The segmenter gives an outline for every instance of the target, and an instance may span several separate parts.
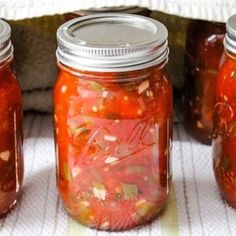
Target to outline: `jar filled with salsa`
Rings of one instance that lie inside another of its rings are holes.
[[[19,84],[12,69],[13,51],[13,47],[10,39],[11,33],[10,26],[4,21],[0,19],[0,98],[1,102],[0,107],[0,218],[4,216],[15,204],[17,201],[18,194],[21,188],[23,176],[23,165],[22,142],[22,103],[21,92]]]
[[[116,231],[128,229],[147,223],[156,217],[166,204],[170,187],[171,175],[170,159],[172,126],[172,90],[169,78],[165,68],[168,59],[167,30],[164,25],[157,21],[141,16],[126,14],[112,14],[108,13],[77,18],[62,25],[58,30],[57,36],[58,42],[57,56],[59,72],[54,91],[54,108],[55,140],[57,155],[57,181],[59,193],[66,209],[75,220],[89,227],[104,230]]]
[[[213,127],[213,117],[215,90],[215,80],[222,60],[222,56],[224,53],[223,41],[225,33],[225,24],[210,22],[199,20],[192,20],[187,30],[185,62],[186,70],[185,98],[186,114],[186,125],[187,131],[193,135],[197,140],[205,144],[210,144],[211,142]]]
[[[225,45],[225,61],[220,70],[216,80],[216,101],[214,115],[214,125],[213,148],[213,164],[215,176],[218,185],[222,195],[231,206],[236,207],[236,15],[233,15],[228,19],[226,27],[227,31],[224,43]]]
[[[78,17],[85,16],[93,14],[104,13],[121,13],[136,14],[146,16],[150,16],[151,12],[149,9],[143,7],[133,6],[119,6],[117,7],[109,7],[95,8],[91,8],[87,10],[81,10],[65,14],[65,20],[67,21]]]

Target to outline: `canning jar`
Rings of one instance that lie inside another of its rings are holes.
[[[72,217],[84,225],[98,229],[119,231],[144,224],[155,218],[167,202],[171,179],[170,158],[172,123],[172,88],[165,68],[168,58],[167,31],[164,25],[159,22],[145,17],[126,14],[98,14],[90,16],[81,17],[63,24],[58,30],[57,36],[58,42],[57,56],[58,60],[59,73],[54,90],[54,105],[55,139],[57,155],[57,182],[60,196],[67,210]]]
[[[15,204],[17,200],[18,194],[21,188],[23,176],[23,166],[22,143],[22,103],[21,92],[18,81],[17,81],[12,69],[13,51],[13,47],[10,40],[11,30],[9,25],[4,21],[0,19],[0,102],[1,100],[0,109],[0,217],[4,216]]]
[[[192,20],[187,30],[185,62],[186,71],[185,76],[186,83],[185,86],[186,121],[187,131],[190,133],[199,141],[206,144],[210,144],[213,128],[213,115],[215,84],[215,79],[220,66],[224,50],[223,41],[225,33],[225,24],[221,23],[217,23],[198,20]]]
[[[78,17],[85,16],[93,14],[104,13],[123,13],[136,14],[146,16],[150,16],[151,12],[149,9],[143,7],[133,6],[119,6],[117,7],[109,7],[95,8],[91,8],[88,10],[82,10],[69,13],[66,13],[65,16],[65,20],[67,21]]]
[[[236,207],[236,15],[232,15],[228,20],[226,25],[227,31],[224,43],[225,45],[225,61],[220,70],[216,80],[216,96],[214,116],[213,157],[213,164],[216,181],[223,196],[231,206]]]

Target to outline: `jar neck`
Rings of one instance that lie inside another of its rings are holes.
[[[57,64],[59,68],[60,69],[81,79],[94,80],[92,81],[111,83],[119,83],[134,82],[143,80],[151,77],[149,76],[155,74],[155,78],[159,77],[165,73],[166,71],[166,65],[168,60],[167,60],[160,64],[150,67],[142,69],[129,71],[121,72],[103,72],[85,71],[74,69],[76,68],[69,67],[63,64],[62,64],[58,59]]]
[[[227,49],[225,49],[225,55],[229,58],[233,60],[236,60],[236,53],[234,53],[231,51]]]
[[[11,54],[11,55],[2,61],[0,63],[0,71],[7,69],[10,67],[13,61],[13,54]]]

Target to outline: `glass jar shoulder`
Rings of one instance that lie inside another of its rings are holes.
[[[225,33],[225,26],[224,24],[202,21],[193,21],[189,26],[187,32],[186,47],[186,51],[189,57],[196,63],[197,60],[199,60],[198,65],[200,68],[211,68],[218,69],[219,65],[219,61],[223,53],[224,49],[223,45],[223,41]]]
[[[72,116],[79,113],[80,114],[105,118],[113,117],[114,118],[133,118],[142,117],[151,113],[152,113],[154,108],[157,109],[163,113],[167,113],[172,101],[172,92],[170,80],[165,70],[139,74],[136,70],[135,72],[113,73],[97,73],[84,76],[77,76],[65,71],[61,70],[57,80],[54,92],[54,101],[58,107],[61,103],[67,111],[69,116]],[[93,78],[99,75],[99,80]]]
[[[6,65],[5,67],[1,68],[0,69],[0,97],[2,101],[4,100],[5,102],[10,103],[21,102],[21,91],[19,81],[17,80],[15,75],[10,65]]]
[[[236,84],[236,60],[233,58],[229,56],[226,56],[225,60],[221,68],[220,69],[216,79],[216,95],[217,97],[226,95],[225,96],[225,99],[231,99],[235,98]]]

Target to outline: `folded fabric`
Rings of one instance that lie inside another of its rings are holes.
[[[35,90],[28,92],[27,91],[23,93],[23,100],[24,110],[27,111],[32,111],[47,112],[52,112],[52,97],[53,91],[52,89],[48,89],[44,90],[45,89],[38,89],[40,90]]]
[[[12,21],[9,22],[11,26],[12,30],[12,42],[14,46],[14,54],[15,62],[14,66],[16,70],[18,80],[20,81],[21,87],[23,91],[30,91],[36,89],[45,89],[50,88],[53,86],[57,73],[55,51],[56,51],[56,33],[57,29],[64,21],[64,17],[59,15],[54,15],[56,16],[43,17],[31,19],[30,20]]]
[[[12,29],[12,40],[14,47],[14,67],[23,92],[23,104],[24,110],[33,110],[43,112],[52,112],[52,90],[57,74],[57,70],[55,53],[56,49],[56,33],[57,29],[64,21],[64,15],[56,15],[54,16],[43,17],[25,20],[13,21],[9,22]]]
[[[52,15],[58,13],[63,13],[73,11],[80,9],[88,9],[92,7],[103,7],[107,6],[111,7],[124,5],[123,6],[137,5],[148,8],[152,10],[157,10],[162,11],[168,13],[191,18],[195,18],[209,20],[220,21],[225,22],[228,17],[236,12],[236,1],[234,0],[163,0],[116,0],[111,1],[101,0],[66,0],[20,0],[10,0],[6,1],[4,0],[0,0],[0,16],[7,19],[19,19],[28,18],[45,15]]]

